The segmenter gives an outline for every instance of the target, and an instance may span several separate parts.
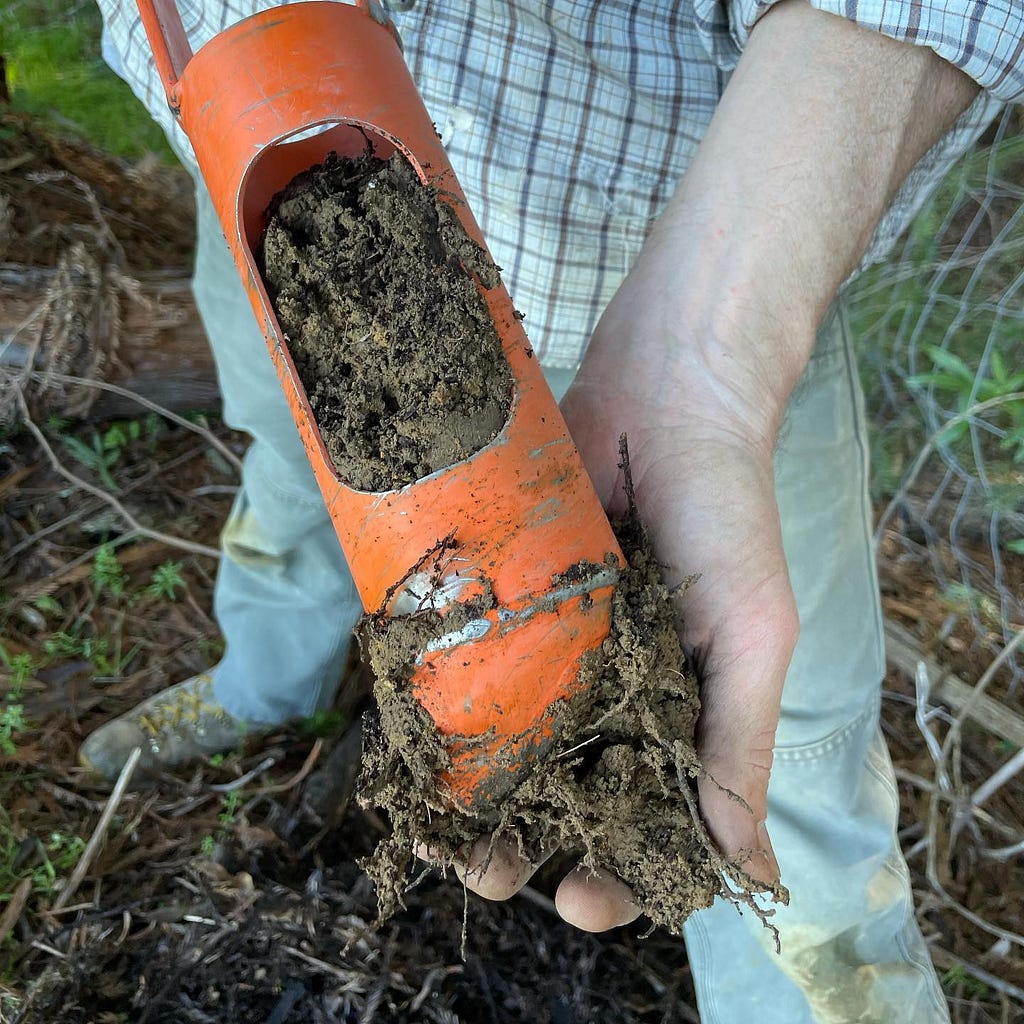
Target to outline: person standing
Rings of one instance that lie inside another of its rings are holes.
[[[907,873],[895,836],[897,804],[892,770],[877,723],[884,653],[870,533],[864,412],[840,289],[858,267],[883,255],[943,173],[1004,105],[1024,95],[1024,14],[1001,1],[954,8],[937,0],[728,0],[587,0],[394,1],[390,4],[411,69],[532,340],[602,499],[613,498],[617,436],[628,433],[638,502],[670,585],[697,571],[702,577],[680,600],[678,622],[702,676],[701,757],[714,779],[743,798],[746,807],[702,783],[700,808],[719,846],[766,881],[781,875],[793,898],[776,916],[783,951],[776,957],[758,923],[719,904],[687,921],[686,936],[702,1017],[706,1022],[942,1022],[949,1016],[914,915]],[[82,760],[110,777],[140,743],[150,764],[171,766],[327,704],[339,682],[359,604],[268,356],[199,178],[195,292],[219,366],[226,422],[253,435],[240,491],[224,532],[214,608],[227,642],[225,657],[207,674],[176,684],[86,739]],[[168,111],[132,2],[98,0],[123,73],[193,171],[188,143]],[[601,931],[637,916],[628,891],[615,877],[576,871],[563,880],[555,900],[562,917],[582,928]],[[263,0],[179,0],[193,48],[268,3]],[[491,898],[508,898],[533,868],[504,849],[485,873],[468,864],[469,886]]]

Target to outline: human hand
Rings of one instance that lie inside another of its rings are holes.
[[[809,358],[818,325],[840,285],[855,268],[890,197],[909,170],[969,103],[977,86],[925,49],[895,42],[793,0],[775,5],[757,24],[697,155],[631,272],[602,317],[577,380],[562,407],[601,499],[614,502],[618,435],[627,433],[638,506],[670,585],[697,571],[701,578],[678,599],[679,627],[704,685],[697,743],[707,775],[699,781],[700,811],[720,848],[760,881],[773,882],[779,873],[765,824],[768,780],[784,679],[798,633],[797,613],[785,563],[773,484],[772,452],[788,398]],[[586,930],[602,930],[638,916],[627,888],[614,875],[576,870],[559,887],[555,902],[563,918]],[[513,851],[483,840],[468,857],[467,887],[490,898],[506,898],[523,885],[533,869]]]
[[[665,287],[676,266],[654,248],[638,265],[604,315],[577,381],[562,405],[568,424],[606,508],[624,504],[617,450],[619,432],[626,431],[637,503],[670,586],[698,571],[702,577],[677,599],[682,640],[694,653],[704,686],[699,745],[707,776],[699,782],[701,809],[707,826],[723,852],[766,885],[778,879],[778,870],[765,827],[767,786],[782,685],[796,638],[796,612],[785,563],[773,487],[772,453],[777,422],[773,399],[748,374],[749,393],[738,375],[721,380],[703,364],[684,316],[666,317]],[[556,907],[568,922],[596,932],[632,920],[638,913],[624,884],[612,874],[581,869],[570,873],[556,892]],[[468,858],[467,887],[491,899],[505,899],[525,883],[534,869],[511,848],[487,840],[480,841]]]

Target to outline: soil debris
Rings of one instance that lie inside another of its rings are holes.
[[[451,207],[420,181],[411,165],[398,152],[385,162],[368,153],[357,160],[334,156],[296,178],[273,202],[261,253],[269,292],[325,444],[342,478],[358,490],[381,491],[397,488],[461,461],[487,445],[502,430],[511,409],[512,378],[487,306],[479,289],[498,285],[498,269],[466,234]]]
[[[745,903],[765,921],[768,915],[752,899],[761,891],[782,902],[788,897],[781,885],[766,889],[717,852],[697,813],[695,782],[703,772],[693,743],[699,704],[696,679],[689,670],[677,635],[671,598],[635,510],[613,524],[630,567],[615,588],[610,636],[583,664],[584,689],[559,709],[560,735],[554,747],[539,758],[500,805],[485,814],[453,809],[437,778],[450,764],[445,739],[412,694],[410,679],[413,660],[427,638],[451,629],[441,612],[394,618],[368,616],[361,629],[364,653],[375,673],[376,720],[370,723],[361,785],[364,802],[386,809],[394,829],[364,866],[376,885],[382,917],[402,904],[414,842],[426,843],[444,865],[456,864],[464,848],[486,833],[510,842],[537,863],[555,846],[579,852],[588,868],[609,868],[630,885],[641,907],[653,922],[678,935],[689,913],[709,906],[718,894]]]

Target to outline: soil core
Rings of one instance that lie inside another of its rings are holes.
[[[498,269],[468,236],[450,206],[419,179],[409,162],[396,152],[387,162],[368,154],[355,160],[336,156],[298,176],[273,202],[262,245],[263,277],[324,442],[342,479],[357,490],[378,491],[398,488],[471,456],[498,435],[511,412],[512,378],[480,286],[488,289],[499,284]]]
[[[698,813],[695,781],[703,774],[693,741],[699,706],[696,678],[688,669],[676,628],[672,599],[635,511],[613,525],[629,566],[615,589],[610,636],[583,664],[584,690],[559,707],[560,738],[498,805],[484,814],[455,809],[437,779],[450,763],[445,739],[411,693],[412,665],[428,631],[440,636],[449,627],[440,613],[401,618],[367,616],[360,629],[363,651],[375,673],[376,717],[367,726],[362,784],[362,802],[386,809],[394,830],[363,866],[377,886],[382,916],[402,905],[414,843],[426,844],[442,865],[455,865],[482,834],[510,842],[538,864],[555,848],[578,852],[588,867],[611,869],[629,885],[648,918],[678,935],[690,912],[707,907],[719,895],[745,904],[765,922],[768,915],[752,898],[764,891],[777,901],[787,899],[782,886],[764,887],[717,851]]]

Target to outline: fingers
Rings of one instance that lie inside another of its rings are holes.
[[[489,900],[502,901],[508,899],[519,891],[539,868],[555,851],[555,846],[534,863],[522,855],[517,846],[505,841],[494,841],[489,834],[477,840],[469,850],[468,856],[456,860],[452,865],[457,875],[469,890]],[[419,843],[413,852],[421,859],[436,863],[439,859],[432,850]]]
[[[766,824],[768,787],[783,684],[798,630],[794,610],[791,614],[783,594],[775,602],[776,615],[771,634],[764,633],[747,646],[729,645],[728,657],[718,657],[706,670],[702,692],[704,704],[698,728],[699,752],[707,774],[698,784],[702,815],[722,854],[735,861],[756,880],[767,885],[779,881],[779,868]]]
[[[594,871],[581,864],[562,881],[556,892],[555,903],[558,913],[568,923],[586,932],[601,932],[633,922],[641,913],[628,886],[610,872],[603,870]],[[486,899],[498,901],[509,899],[523,887],[546,859],[556,851],[552,848],[540,862],[533,863],[522,856],[513,844],[500,841],[494,843],[489,835],[476,840],[465,863],[454,865],[456,873],[469,890]],[[429,849],[418,845],[416,855],[426,860],[434,860]]]
[[[483,836],[474,844],[464,865],[457,862],[454,866],[458,876],[471,891],[487,899],[499,901],[505,900],[516,894],[529,880],[547,857],[535,864],[523,856],[515,845],[502,841],[492,841],[491,836]]]
[[[601,932],[630,923],[640,916],[641,911],[634,901],[631,889],[613,874],[601,869],[594,871],[581,864],[566,877],[559,886],[554,899],[558,914],[568,923],[586,932]]]
[[[727,790],[713,777],[701,779],[698,784],[701,812],[712,836],[723,855],[734,861],[756,881],[768,886],[780,881],[780,870],[763,815],[738,800],[732,791]]]

